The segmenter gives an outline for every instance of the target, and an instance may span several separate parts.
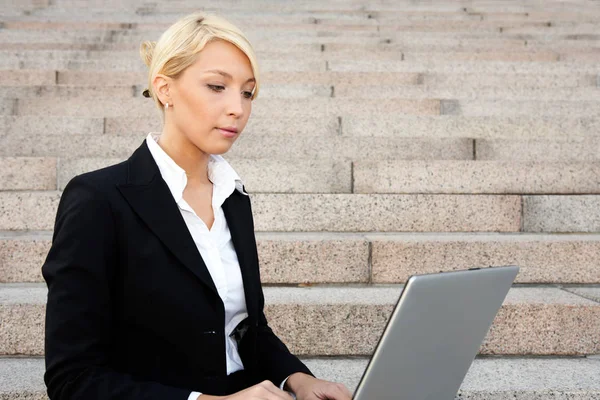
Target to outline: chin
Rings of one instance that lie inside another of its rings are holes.
[[[214,154],[221,155],[226,153],[230,150],[232,146],[229,144],[224,144],[226,145],[218,146],[213,146],[211,147],[209,152],[210,154]]]

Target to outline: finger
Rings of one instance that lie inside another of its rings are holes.
[[[339,384],[340,389],[348,399],[350,399],[352,398],[352,394],[348,388],[343,384],[339,383],[338,386]]]
[[[332,383],[327,385],[324,391],[324,393],[327,399],[336,400],[351,400],[351,395],[345,386],[341,384],[337,383]]]

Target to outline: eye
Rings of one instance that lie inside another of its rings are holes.
[[[207,85],[208,87],[214,91],[219,92],[224,89],[224,86],[214,85],[209,85],[211,84]]]
[[[252,92],[250,92],[246,91],[245,93],[244,91],[245,98],[250,99],[252,96]]]

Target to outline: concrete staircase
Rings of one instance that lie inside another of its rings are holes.
[[[546,1],[410,1],[308,0],[202,1],[203,8],[223,15],[246,31],[258,52],[263,84],[245,132],[226,156],[251,192],[268,317],[275,331],[319,376],[355,387],[406,279],[414,274],[511,263],[522,268],[458,394],[464,399],[600,399],[600,2],[596,0]],[[55,214],[62,189],[74,175],[125,160],[151,130],[160,130],[160,119],[151,101],[141,96],[147,73],[136,52],[141,40],[155,40],[175,19],[199,8],[196,1],[145,2],[134,0],[25,0],[2,6],[0,37],[0,399],[45,399],[43,341],[46,288],[39,271],[50,245]]]

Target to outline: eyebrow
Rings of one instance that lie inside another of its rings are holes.
[[[226,77],[230,79],[234,79],[233,78],[230,74],[226,72],[221,70],[216,69],[214,70],[208,70],[204,72],[207,73],[216,73]],[[253,77],[251,78],[250,78],[244,83],[252,82],[256,82],[255,78]]]

